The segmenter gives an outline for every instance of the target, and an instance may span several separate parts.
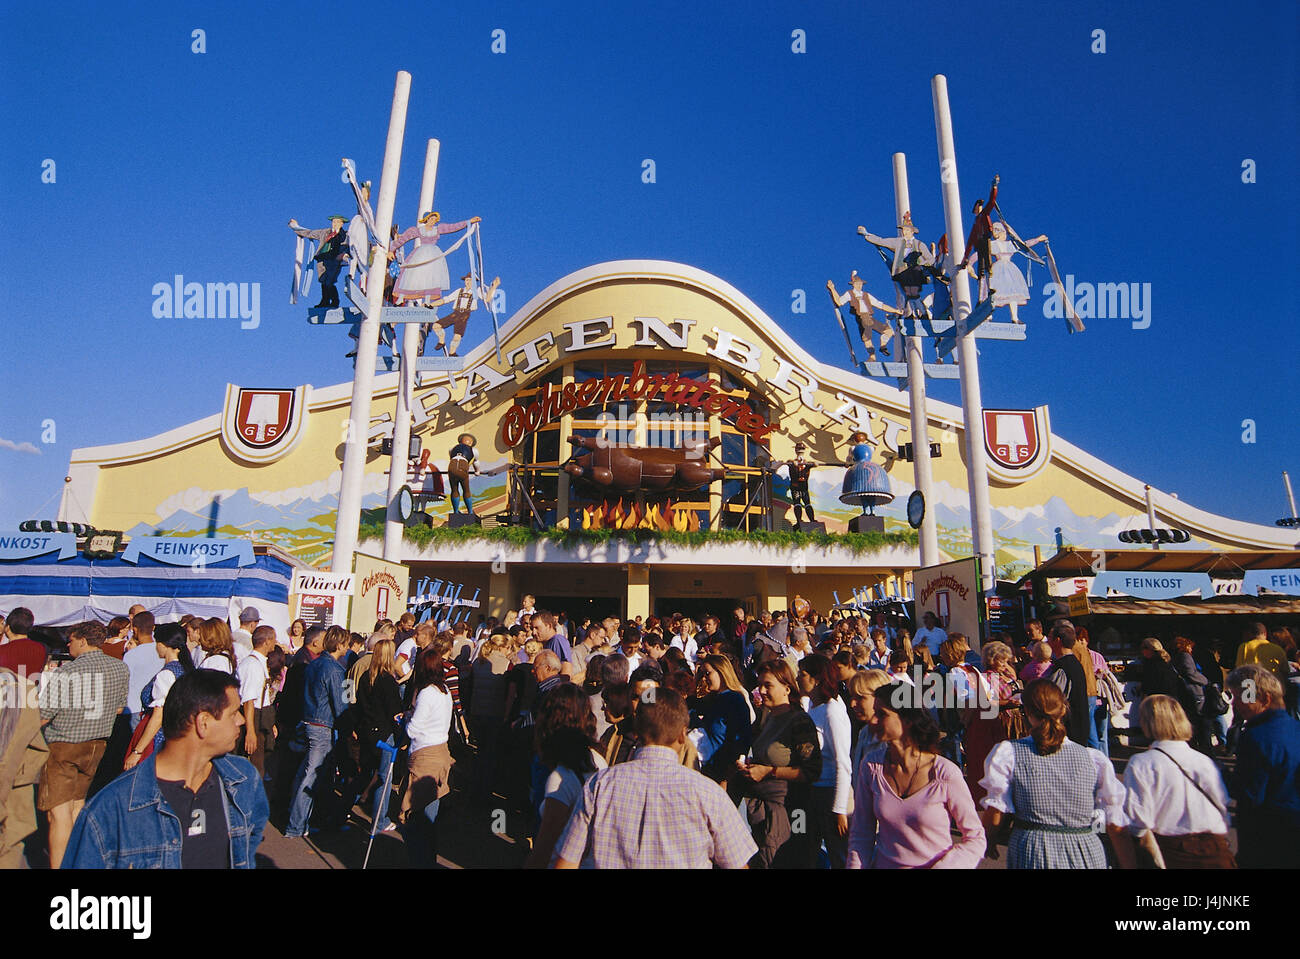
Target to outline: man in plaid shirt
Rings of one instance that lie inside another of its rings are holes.
[[[588,782],[557,845],[555,868],[710,868],[744,868],[757,849],[749,828],[724,790],[699,772],[681,765],[680,753],[685,746],[690,716],[682,696],[670,689],[658,688],[653,698],[638,705],[635,721],[637,737],[642,744],[631,761],[597,772]]]
[[[88,789],[97,771],[118,714],[126,707],[130,672],[124,662],[106,655],[101,649],[108,635],[103,625],[89,621],[71,629],[67,648],[74,660],[42,678],[39,705],[50,753],[38,784],[37,807],[49,813],[49,847],[51,868],[58,869],[74,824],[84,804]]]

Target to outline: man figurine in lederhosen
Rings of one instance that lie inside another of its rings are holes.
[[[811,470],[816,464],[805,460],[806,445],[801,442],[795,445],[795,459],[786,463],[790,480],[789,495],[795,514],[797,526],[802,524],[802,512],[806,508],[810,522],[816,522],[809,496],[809,478]]]
[[[826,285],[836,305],[841,306],[848,303],[856,319],[862,341],[867,351],[867,361],[875,361],[875,349],[872,339],[872,332],[880,333],[880,354],[886,358],[891,357],[887,345],[893,335],[893,329],[887,321],[883,323],[876,319],[873,310],[873,306],[889,313],[901,315],[901,311],[880,301],[866,292],[863,287],[863,281],[855,269],[851,274],[850,282],[853,289],[842,294],[838,293],[833,282],[828,280]]]
[[[957,270],[966,268],[972,253],[976,254],[976,275],[979,281],[979,298],[981,302],[991,294],[989,279],[992,271],[992,257],[991,253],[992,227],[990,212],[995,208],[1000,177],[995,175],[992,182],[987,205],[983,199],[976,200],[972,211],[975,218],[968,238],[964,256]]]
[[[857,231],[869,243],[881,250],[891,252],[890,274],[904,298],[903,315],[911,317],[926,318],[928,314],[922,298],[924,285],[930,281],[926,270],[934,264],[933,252],[917,238],[918,232],[908,210],[899,225],[899,235],[891,238],[880,237],[859,226]]]
[[[449,489],[453,512],[459,513],[460,495],[464,496],[468,515],[474,515],[469,479],[471,472],[477,473],[474,446],[476,442],[474,435],[466,433],[459,436],[457,445],[451,449],[448,472],[449,478]]]
[[[336,285],[338,277],[347,258],[349,249],[348,234],[344,227],[348,219],[341,215],[331,216],[329,229],[308,230],[300,226],[295,219],[290,219],[288,226],[300,237],[317,241],[318,249],[313,258],[321,289],[321,301],[315,308],[333,308],[341,306]]]
[[[463,287],[455,292],[452,312],[445,317],[438,320],[433,326],[437,336],[437,349],[443,349],[445,342],[445,330],[450,327],[454,333],[447,350],[447,356],[455,356],[465,330],[470,313],[477,308],[477,303],[480,296],[472,287],[473,274],[466,274],[463,278]],[[487,289],[485,298],[491,298],[500,282],[498,276]]]

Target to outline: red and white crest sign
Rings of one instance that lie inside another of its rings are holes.
[[[264,390],[241,389],[236,404],[236,428],[246,445],[261,449],[269,448],[281,441],[291,420],[294,403],[294,391],[290,389]]]
[[[1046,406],[1030,410],[1007,410],[987,409],[983,411],[986,451],[989,457],[988,470],[993,476],[1005,482],[1016,483],[1035,475],[1046,463],[1050,456],[1050,435]]]
[[[300,437],[303,430],[304,416],[308,387],[267,389],[242,388],[228,385],[222,433],[226,448],[237,457],[247,462],[262,463],[272,462],[288,453]]]

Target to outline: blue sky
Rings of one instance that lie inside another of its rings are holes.
[[[313,226],[350,203],[338,158],[352,156],[362,177],[377,180],[395,71],[410,70],[413,83],[396,217],[404,227],[415,218],[425,139],[442,140],[437,205],[449,220],[481,215],[488,275],[500,273],[511,312],[559,276],[600,261],[639,257],[675,260],[715,273],[747,294],[821,360],[848,362],[822,287],[858,268],[876,296],[891,296],[881,261],[854,233],[859,222],[881,235],[894,233],[891,154],[908,154],[913,216],[927,241],[943,232],[930,77],[948,75],[964,207],[1000,173],[1002,208],[1022,236],[1048,233],[1062,270],[1081,281],[1151,283],[1151,327],[1136,331],[1127,320],[1092,320],[1082,336],[1041,315],[1043,272],[1036,267],[1026,343],[985,343],[979,363],[986,407],[1049,406],[1056,434],[1195,506],[1267,524],[1286,512],[1280,471],[1300,472],[1300,436],[1295,413],[1296,307],[1279,302],[1297,273],[1297,9],[1293,2],[1051,4],[995,2],[977,4],[747,3],[327,4],[8,5],[0,16],[0,113],[7,139],[0,166],[10,197],[3,238],[0,446],[0,529],[53,511],[72,448],[148,437],[221,410],[225,385],[325,385],[351,378],[342,333],[310,327],[286,298],[293,245],[288,218]],[[190,280],[261,283],[261,326],[242,331],[238,320],[154,319],[151,288],[179,273]],[[956,382],[930,384],[931,396],[956,402]],[[808,291],[808,314],[791,314],[793,289]],[[206,30],[206,54],[191,53],[192,29]],[[506,31],[506,53],[491,53],[492,30]],[[1093,29],[1106,31],[1106,53],[1091,53]],[[657,183],[641,182],[643,159],[655,160]],[[805,30],[807,53],[791,52],[793,30]],[[1257,183],[1242,183],[1244,159],[1256,161]],[[56,182],[41,183],[44,159],[55,160]],[[43,421],[54,420],[54,443],[42,443]],[[1244,421],[1253,420],[1255,443],[1243,443]]]

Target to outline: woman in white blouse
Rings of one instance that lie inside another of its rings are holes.
[[[449,793],[449,776],[453,760],[447,746],[453,712],[451,696],[446,684],[442,657],[432,645],[420,651],[410,683],[413,700],[406,719],[406,730],[410,739],[408,780],[402,796],[400,820],[406,827],[404,834],[413,865],[434,866],[437,859],[437,841],[436,822],[441,798]]]
[[[1211,758],[1192,749],[1189,742],[1195,732],[1177,700],[1163,694],[1144,697],[1140,707],[1140,722],[1143,734],[1153,742],[1149,749],[1130,758],[1123,781],[1127,790],[1125,809],[1130,833],[1158,864],[1163,863],[1166,868],[1235,868],[1235,861],[1228,846],[1228,794],[1222,775]]]
[[[1015,819],[1008,852],[1008,868],[1052,869],[1063,868],[1106,868],[1105,851],[1093,827],[1096,812],[1101,810],[1121,867],[1133,866],[1133,850],[1128,840],[1124,810],[1125,794],[1107,757],[1097,751],[1067,739],[1065,721],[1067,701],[1055,684],[1042,678],[1028,685],[1021,700],[1031,736],[997,744],[989,755],[980,785],[985,791],[982,816],[987,836],[995,836],[1003,815],[1014,814]],[[988,858],[997,858],[996,846],[990,840]]]
[[[852,792],[850,766],[852,746],[851,726],[847,709],[839,694],[837,678],[830,659],[819,654],[809,654],[800,661],[797,679],[800,691],[806,698],[805,708],[817,729],[822,758],[821,774],[812,785],[810,821],[809,825],[811,864],[814,868],[821,844],[825,842],[832,869],[843,869],[845,864]]]
[[[231,631],[227,623],[220,619],[213,617],[200,622],[198,633],[200,652],[194,660],[196,668],[216,670],[236,675],[236,658]]]

